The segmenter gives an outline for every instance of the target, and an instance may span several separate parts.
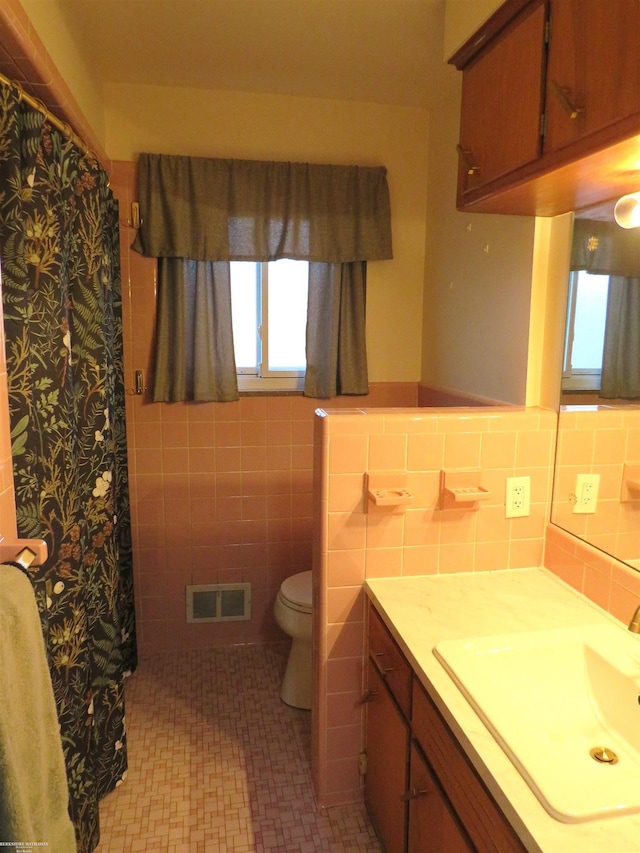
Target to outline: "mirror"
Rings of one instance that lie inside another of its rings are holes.
[[[613,219],[614,201],[576,213],[572,245],[562,392],[559,417],[551,521],[568,532],[635,568],[640,570],[640,229],[627,230],[619,227]]]

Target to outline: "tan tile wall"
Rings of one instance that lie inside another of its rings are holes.
[[[362,708],[358,703],[363,688],[362,667],[364,648],[364,580],[371,577],[504,569],[541,565],[550,496],[556,421],[556,413],[535,409],[471,409],[331,412],[316,419],[317,479],[315,485],[318,534],[314,546],[316,597],[315,635],[319,651],[314,719],[314,769],[317,794],[325,805],[347,801],[361,796],[357,757],[363,746]],[[463,468],[481,468],[482,485],[492,493],[476,512],[465,509],[439,509],[440,471]],[[364,496],[364,472],[397,471],[415,500],[404,512],[372,508]],[[531,516],[505,520],[506,477],[531,476]]]
[[[618,408],[568,409],[561,411],[558,447],[554,505],[552,521],[608,553],[615,554],[620,560],[637,559],[640,554],[640,501],[620,502],[624,462],[640,464],[640,407],[625,406]],[[577,474],[600,473],[600,484],[596,512],[592,514],[575,514],[569,496],[575,492]]]
[[[547,533],[545,549],[544,565],[568,584],[627,625],[633,613],[640,602],[640,572],[554,525],[550,525]]]
[[[111,171],[111,185],[120,203],[123,303],[128,442],[131,483],[136,601],[141,655],[169,648],[188,648],[286,639],[272,617],[273,602],[284,577],[311,568],[313,414],[322,401],[295,396],[242,397],[238,402],[221,404],[152,404],[149,394],[133,396],[134,371],[141,368],[150,382],[152,345],[155,317],[156,263],[130,250],[135,233],[128,223],[131,200],[135,197],[135,164],[115,161]],[[185,615],[185,588],[187,584],[246,582],[252,583],[252,621],[188,626]],[[368,397],[354,399],[371,406],[411,406],[417,403],[417,383],[374,383]],[[354,397],[332,401],[335,406],[353,406]]]

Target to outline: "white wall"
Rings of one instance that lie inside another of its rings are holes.
[[[439,106],[432,114],[428,153],[429,166],[423,337],[422,381],[427,384],[520,405],[525,403],[527,370],[529,323],[535,219],[526,217],[458,213],[455,208],[461,75],[451,67]]]
[[[444,51],[443,56],[446,61],[469,37],[501,4],[504,0],[446,0],[445,11]]]
[[[554,409],[558,408],[560,399],[563,355],[570,268],[570,251],[573,222],[573,212],[551,218],[536,218],[534,253],[526,403]]]

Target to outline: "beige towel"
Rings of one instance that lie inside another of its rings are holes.
[[[46,853],[76,853],[75,833],[68,814],[68,789],[59,726],[38,611],[31,581],[15,566],[0,565],[0,842],[47,843]]]

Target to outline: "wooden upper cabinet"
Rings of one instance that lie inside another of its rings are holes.
[[[553,152],[640,113],[640,2],[636,0],[551,0],[550,34],[547,76],[545,153]]]
[[[479,212],[553,216],[593,205],[638,189],[637,153],[640,142],[640,0],[506,0],[449,61],[463,72],[459,171],[457,209]],[[540,134],[540,116],[544,115],[544,141]]]
[[[540,0],[529,4],[505,27],[503,31],[465,66],[463,71],[459,157],[459,195],[463,196],[537,159],[541,152],[541,119],[544,91],[546,3]]]

